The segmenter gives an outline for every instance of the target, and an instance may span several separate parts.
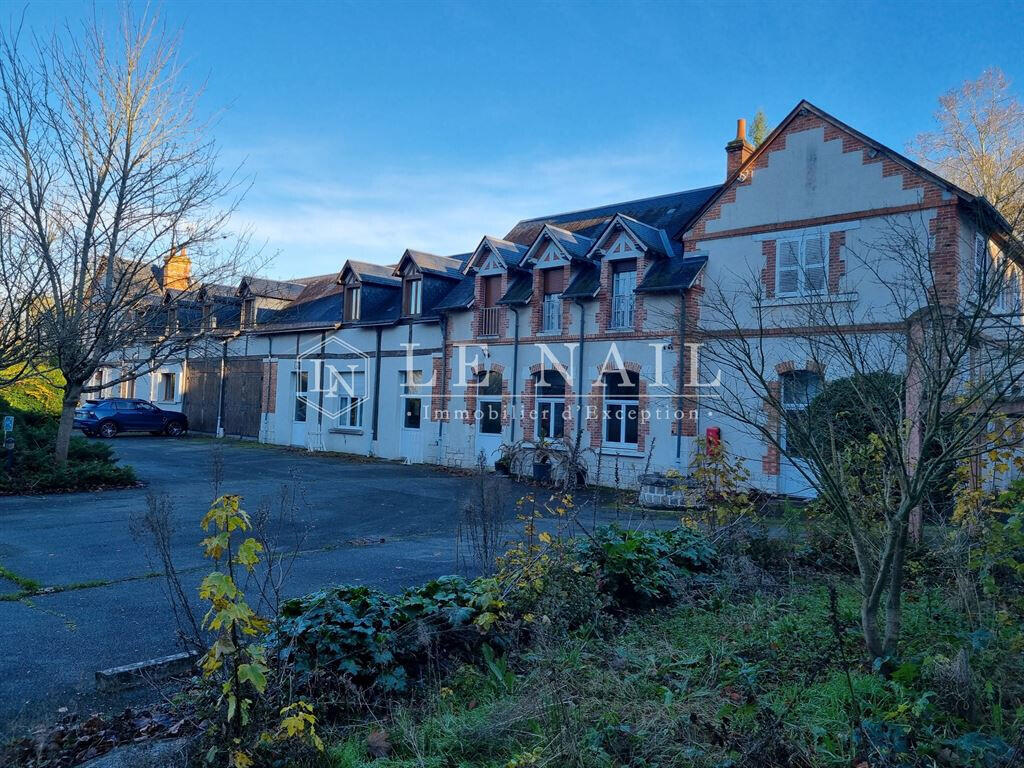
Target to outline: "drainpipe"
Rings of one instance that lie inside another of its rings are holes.
[[[577,395],[577,406],[576,431],[577,445],[581,443],[583,423],[582,402],[584,380],[583,357],[585,338],[585,313],[584,306],[581,299],[575,297],[574,302],[580,311],[579,353],[578,358],[579,380],[580,391]]]
[[[215,434],[218,438],[223,436],[223,415],[225,388],[225,374],[228,340],[225,338],[222,348],[222,357],[220,369],[219,396],[217,421]]]
[[[515,424],[516,402],[518,391],[517,387],[519,340],[520,342],[520,318],[518,308],[511,307],[515,318],[514,333],[513,361],[512,365],[511,400],[510,405],[511,409],[510,422],[510,442],[515,443]]]
[[[181,409],[184,414],[186,411],[186,403],[188,392],[188,369],[190,346],[186,345],[182,367],[182,384],[181,388],[182,396],[182,400]]]
[[[441,393],[441,405],[446,404],[447,368],[447,348],[448,314],[442,311],[440,315],[440,322],[442,337],[442,342]],[[438,433],[439,445],[443,435],[444,418],[438,418]],[[439,417],[443,415],[439,412]]]
[[[373,419],[372,430],[372,442],[377,443],[378,435],[379,402],[381,367],[382,329],[379,325],[376,329],[375,375],[374,382]]]
[[[681,464],[682,458],[681,452],[684,415],[682,411],[684,404],[684,399],[683,395],[685,383],[685,375],[684,370],[686,351],[685,341],[686,327],[686,287],[680,289],[680,304],[678,333],[679,337],[679,348],[678,352],[679,360],[677,380],[677,407],[679,411],[679,416],[677,420],[676,453],[677,463]]]

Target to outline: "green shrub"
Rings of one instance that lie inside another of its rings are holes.
[[[592,559],[600,570],[607,590],[621,607],[638,607],[654,603],[666,602],[676,596],[680,586],[694,574],[707,573],[715,565],[715,550],[703,535],[693,529],[681,527],[665,531],[631,531],[612,525],[597,529],[592,539],[585,545],[584,556]]]
[[[361,689],[383,692],[404,690],[409,679],[418,675],[428,662],[465,656],[477,650],[486,633],[482,626],[495,602],[486,579],[470,583],[458,577],[448,575],[394,596],[366,587],[338,586],[283,603],[269,642],[279,661],[293,666],[303,684],[313,687],[336,688],[344,676]]]
[[[107,443],[73,436],[69,444],[67,465],[60,467],[54,463],[53,453],[58,427],[60,393],[51,380],[37,377],[0,390],[0,414],[15,416],[15,453],[11,471],[6,473],[5,464],[0,463],[0,493],[32,493],[86,490],[107,487],[121,487],[133,485],[137,480],[131,467],[117,466],[112,447]]]

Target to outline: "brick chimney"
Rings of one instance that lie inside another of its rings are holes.
[[[191,262],[184,248],[178,249],[172,249],[164,261],[163,276],[164,290],[171,290],[182,291],[188,289],[190,284],[190,272]]]
[[[732,178],[749,157],[755,148],[746,140],[746,120],[742,118],[737,120],[737,131],[736,138],[731,141],[726,145],[727,159],[727,179]]]

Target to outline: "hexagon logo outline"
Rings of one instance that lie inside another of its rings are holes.
[[[312,388],[307,387],[304,392],[295,391],[295,398],[330,420],[335,420],[359,407],[369,399],[368,372],[369,354],[333,334],[312,345],[298,354],[296,358],[296,370],[307,370],[301,365],[305,360],[313,363],[311,374]],[[332,360],[352,361],[345,364],[342,371]],[[332,409],[327,406],[328,401],[338,403],[338,409]],[[333,351],[338,357],[327,357]]]

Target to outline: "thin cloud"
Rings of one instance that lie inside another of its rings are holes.
[[[442,254],[470,251],[484,234],[503,236],[519,219],[673,191],[688,186],[685,179],[676,179],[681,157],[678,147],[663,144],[630,151],[610,151],[518,161],[510,160],[484,168],[435,168],[426,163],[406,169],[385,168],[369,173],[351,174],[342,181],[293,160],[315,157],[319,148],[306,147],[304,152],[282,145],[249,154],[258,168],[255,185],[239,212],[239,220],[252,226],[257,240],[266,240],[270,250],[281,253],[270,272],[281,277],[331,272],[349,258],[392,264],[407,246]]]

